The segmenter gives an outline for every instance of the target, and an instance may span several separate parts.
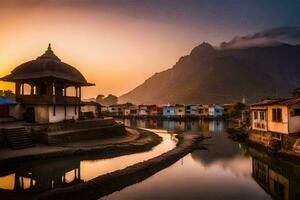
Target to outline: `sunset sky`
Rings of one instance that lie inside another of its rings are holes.
[[[72,65],[82,72],[89,82],[94,82],[97,86],[84,89],[83,94],[85,98],[94,97],[98,94],[110,94],[120,95],[134,88],[155,73],[171,67],[180,57],[189,53],[192,48],[205,41],[217,46],[220,42],[230,40],[237,35],[248,35],[264,29],[285,26],[300,26],[300,1],[277,1],[253,0],[249,1],[227,0],[194,1],[190,0],[75,0],[8,0],[10,1],[0,0],[0,77],[7,74],[17,66],[26,61],[34,59],[44,53],[50,41],[54,52],[62,61]],[[13,85],[0,82],[0,89],[12,89]]]

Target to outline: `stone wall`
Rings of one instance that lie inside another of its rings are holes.
[[[282,135],[282,148],[285,150],[293,150],[293,147],[298,137],[286,135]]]
[[[250,130],[249,135],[249,140],[251,141],[267,147],[269,146],[269,142],[271,139],[271,133],[269,132],[260,131],[254,130]]]
[[[59,132],[45,133],[42,135],[41,140],[43,143],[50,144],[56,144],[68,142],[73,142],[87,140],[114,137],[126,134],[126,130],[124,124],[116,123],[114,125],[108,126],[101,126],[103,127],[96,126],[92,126],[88,128],[74,129],[66,131]]]

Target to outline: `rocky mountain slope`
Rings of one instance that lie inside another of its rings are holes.
[[[155,74],[133,90],[119,97],[119,102],[148,103],[154,103],[158,104],[171,103],[222,103],[235,102],[241,100],[244,96],[250,103],[262,98],[271,97],[277,97],[290,96],[292,90],[300,86],[300,45],[279,44],[266,47],[254,47],[238,49],[216,48],[207,43],[204,43],[194,48],[189,55],[181,57],[173,67],[164,71]]]

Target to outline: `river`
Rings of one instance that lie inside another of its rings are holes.
[[[300,167],[294,164],[279,161],[269,156],[265,153],[230,140],[224,130],[228,125],[221,121],[193,121],[189,122],[144,120],[127,120],[121,120],[128,126],[150,129],[162,137],[164,141],[149,151],[105,159],[98,159],[97,155],[89,156],[77,156],[65,158],[27,162],[10,169],[0,169],[0,191],[8,191],[19,194],[29,196],[42,193],[55,188],[69,187],[92,179],[107,173],[115,171],[145,160],[152,158],[172,149],[176,146],[177,140],[174,134],[180,134],[187,131],[198,131],[212,138],[203,141],[206,150],[196,150],[182,158],[172,165],[141,182],[127,187],[122,190],[101,198],[106,200],[135,199],[226,199],[232,200],[237,199],[261,200],[268,199],[276,199],[293,200],[300,199]]]
[[[148,200],[153,199],[207,199],[205,200],[216,199],[244,200],[287,199],[295,200],[300,199],[300,167],[288,163],[280,162],[264,153],[252,148],[247,148],[242,145],[227,138],[228,134],[223,131],[228,125],[221,121],[201,121],[185,122],[145,120],[124,120],[124,123],[131,126],[136,126],[157,129],[163,129],[179,133],[186,131],[200,131],[209,132],[211,139],[204,141],[207,150],[197,150],[187,155],[171,166],[161,171],[149,178],[141,182],[114,193],[101,199],[109,200],[128,199],[144,199]]]

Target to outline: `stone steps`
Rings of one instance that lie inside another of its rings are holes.
[[[5,136],[10,146],[14,149],[20,149],[29,148],[34,146],[34,144],[30,135],[26,130],[25,128],[8,128],[4,130],[4,132]]]

